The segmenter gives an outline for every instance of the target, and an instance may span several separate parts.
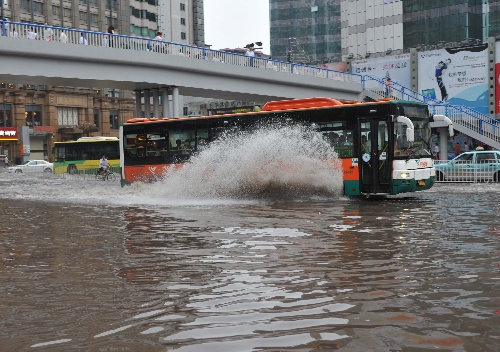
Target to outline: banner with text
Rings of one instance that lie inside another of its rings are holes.
[[[356,60],[351,62],[352,73],[367,75],[384,80],[390,77],[392,82],[395,82],[407,87],[411,86],[410,54],[402,54],[400,55],[372,58],[368,58],[363,60]]]

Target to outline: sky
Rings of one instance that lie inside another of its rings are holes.
[[[262,51],[267,54],[270,54],[269,13],[269,0],[204,0],[205,32],[205,43],[211,45],[211,49],[218,49],[244,47],[248,44],[260,41],[264,44]]]

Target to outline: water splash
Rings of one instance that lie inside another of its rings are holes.
[[[199,154],[195,156],[181,169],[170,169],[160,184],[169,190],[169,196],[202,198],[211,197],[245,198],[266,197],[298,198],[319,195],[336,196],[342,193],[343,181],[341,163],[332,146],[324,140],[321,134],[312,127],[282,123],[265,124],[252,131],[242,131],[226,133]]]

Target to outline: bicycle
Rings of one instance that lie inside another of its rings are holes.
[[[96,181],[97,180],[106,181],[106,180],[110,181],[114,181],[116,178],[115,174],[108,168],[107,168],[100,172],[98,171],[95,176]]]

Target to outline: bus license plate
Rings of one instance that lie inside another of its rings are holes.
[[[419,180],[418,182],[418,186],[425,186],[425,180]]]

